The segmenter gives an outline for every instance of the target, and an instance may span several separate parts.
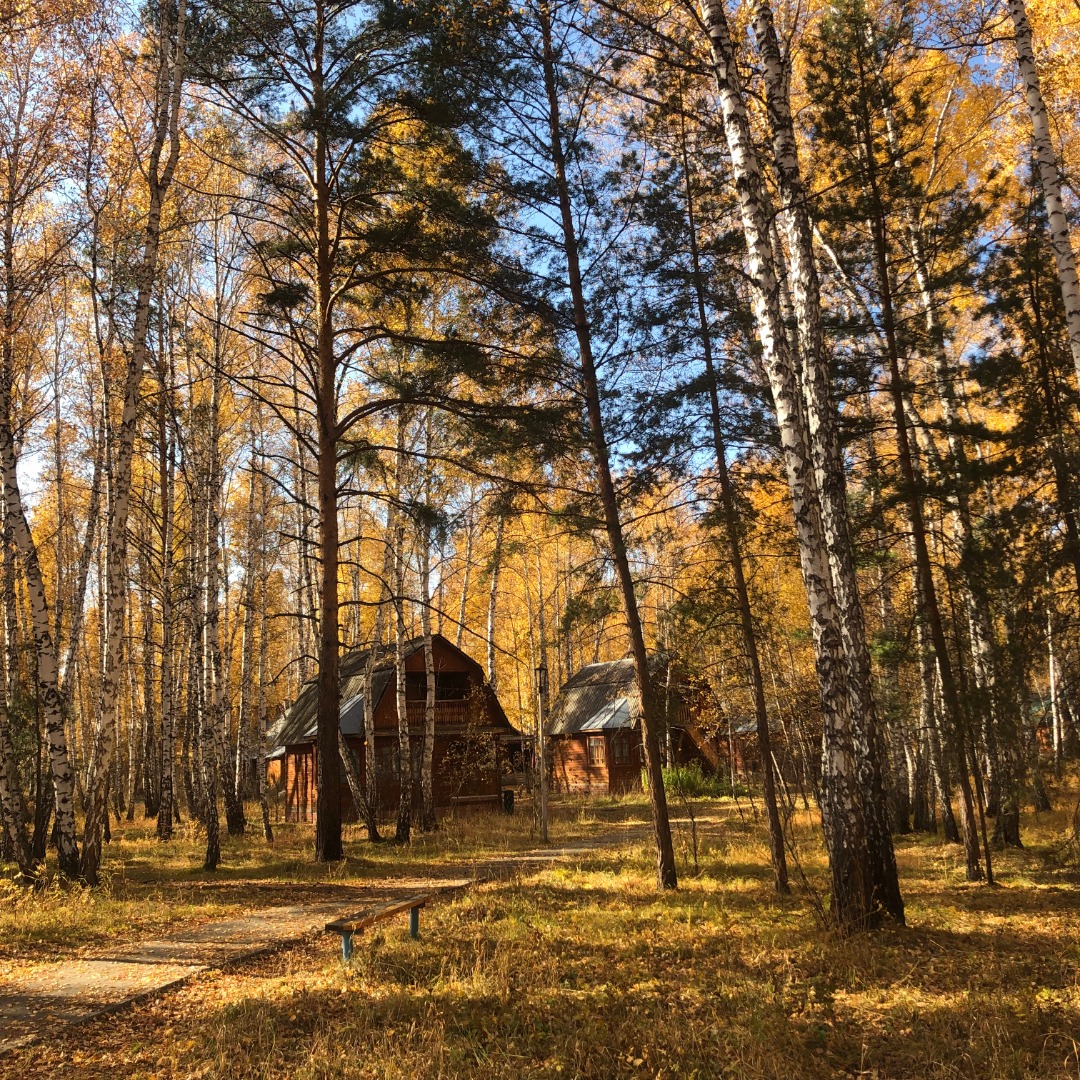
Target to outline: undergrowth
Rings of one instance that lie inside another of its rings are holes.
[[[624,842],[511,880],[481,885],[426,910],[418,943],[396,922],[357,940],[353,961],[343,965],[335,940],[327,938],[233,970],[210,973],[170,995],[82,1028],[80,1034],[0,1060],[3,1076],[225,1078],[240,1080],[359,1078],[731,1078],[1034,1078],[1080,1077],[1080,881],[1059,845],[1070,829],[1074,796],[1061,795],[1061,812],[1024,819],[1025,850],[998,853],[998,887],[964,883],[963,850],[928,837],[898,837],[897,850],[909,925],[842,939],[820,928],[805,894],[782,900],[773,894],[763,824],[722,802],[700,804],[697,876],[684,875],[676,893],[656,892],[654,857],[644,832],[627,830]],[[804,866],[815,886],[825,881],[823,856],[809,817],[794,822]],[[644,801],[628,799],[599,808],[606,821],[644,822]],[[555,806],[556,843],[581,828],[578,805]],[[395,853],[353,846],[384,875]],[[430,841],[432,862],[442,859],[447,841]],[[62,893],[39,900],[62,905]]]

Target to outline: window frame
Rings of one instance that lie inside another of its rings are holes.
[[[588,735],[586,745],[587,761],[590,768],[598,768],[607,766],[606,741],[604,735]],[[598,755],[594,755],[594,749],[598,749]]]
[[[611,737],[611,764],[615,766],[629,766],[631,762],[631,745],[629,735],[625,732],[618,732]]]

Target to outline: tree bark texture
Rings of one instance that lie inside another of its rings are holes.
[[[615,567],[631,648],[642,709],[641,727],[645,769],[650,795],[659,887],[668,889],[677,887],[677,876],[663,776],[659,738],[659,725],[643,631],[628,557],[620,511],[611,472],[609,450],[606,436],[579,255],[579,247],[566,168],[551,21],[547,8],[542,4],[539,10],[543,49],[543,77],[547,97],[551,160],[559,207],[563,240],[592,451],[610,551]]]

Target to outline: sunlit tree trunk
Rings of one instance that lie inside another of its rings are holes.
[[[1055,777],[1061,779],[1064,745],[1064,727],[1059,697],[1058,678],[1058,665],[1055,649],[1052,611],[1048,610],[1046,638],[1051,720],[1051,738]]]
[[[365,795],[363,810],[369,842],[377,842],[381,839],[378,829],[378,777],[373,692],[374,671],[383,657],[383,650],[387,604],[393,601],[393,586],[395,567],[396,507],[389,506],[383,537],[383,559],[372,636],[364,673]]]
[[[133,683],[129,729],[127,772],[125,797],[128,822],[134,820],[136,792],[141,772],[149,763],[140,761],[142,747],[149,738],[153,742],[153,704],[151,671],[153,659],[153,645],[152,630],[154,611],[150,591],[147,561],[145,557],[140,560],[140,612],[142,636],[140,662],[144,675],[141,708],[138,694],[134,690],[134,679],[136,672],[133,654],[129,659],[129,668]],[[134,628],[130,627],[129,632],[131,643],[135,641]],[[149,540],[144,536],[143,543],[149,550]],[[136,725],[136,716],[141,716],[141,722]]]
[[[297,678],[300,685],[307,681],[313,621],[317,612],[313,594],[309,513],[308,465],[304,439],[301,434],[303,419],[295,383],[293,388],[294,468],[297,560],[298,588],[296,600]]]
[[[38,692],[45,724],[54,793],[59,867],[62,874],[71,878],[78,877],[79,868],[74,805],[75,781],[68,757],[66,732],[58,683],[57,659],[52,634],[52,626],[37,547],[25,515],[17,471],[15,446],[11,428],[11,365],[9,356],[5,356],[0,374],[0,470],[2,474],[7,526],[21,555],[26,582],[36,652]],[[5,340],[4,352],[10,348]]]
[[[251,449],[245,522],[245,539],[241,640],[240,696],[237,722],[235,776],[235,784],[238,797],[242,799],[246,782],[247,748],[249,742],[258,738],[260,721],[252,716],[253,691],[258,692],[254,677],[255,667],[256,591],[261,547],[256,512],[255,428],[251,427]]]
[[[866,794],[857,756],[850,687],[849,655],[842,636],[819,503],[802,394],[780,311],[779,284],[769,237],[769,211],[724,6],[719,0],[706,0],[703,8],[744,235],[747,245],[755,318],[773,398],[796,526],[801,568],[809,604],[824,722],[821,810],[832,880],[832,915],[844,927],[863,927],[875,923],[883,907],[899,919],[893,897],[882,890],[881,848],[873,842],[863,806]]]
[[[677,877],[659,746],[659,727],[648,658],[617,497],[611,473],[609,449],[601,405],[599,385],[592,348],[592,338],[580,265],[579,248],[563,146],[564,139],[550,13],[543,3],[539,9],[543,51],[543,75],[547,101],[547,120],[550,138],[549,145],[562,232],[562,244],[565,254],[590,440],[608,542],[620,590],[642,709],[641,726],[645,768],[652,811],[658,882],[661,888],[676,888]]]
[[[25,819],[26,813],[17,759],[10,732],[6,696],[5,692],[0,691],[0,821],[7,839],[7,852],[19,868],[21,875],[28,880],[34,871],[29,838],[26,830]]]
[[[1080,382],[1080,286],[1071,234],[1062,196],[1061,169],[1054,147],[1050,123],[1042,94],[1034,53],[1032,34],[1024,0],[1008,0],[1007,6],[1014,30],[1018,65],[1031,125],[1038,176],[1048,217],[1049,239],[1055,262],[1066,320],[1070,349],[1077,377]]]
[[[429,526],[425,522],[419,533],[420,586],[421,620],[426,681],[423,740],[421,764],[421,830],[431,831],[437,828],[433,783],[433,759],[435,735],[436,677],[433,652],[431,606],[431,539]],[[425,481],[425,509],[431,504],[430,465]],[[430,422],[426,438],[430,442]]]
[[[72,614],[67,650],[62,669],[61,696],[64,715],[70,716],[75,698],[75,669],[79,650],[83,644],[83,629],[85,618],[86,596],[90,570],[98,541],[101,498],[103,483],[105,444],[103,417],[100,413],[95,435],[93,463],[86,520],[71,601]]]
[[[107,595],[106,656],[95,745],[95,770],[88,785],[81,872],[87,883],[97,883],[108,784],[115,748],[127,581],[126,533],[132,481],[132,462],[137,426],[141,383],[148,353],[148,333],[157,272],[163,203],[174,176],[180,149],[179,117],[185,64],[186,2],[179,0],[172,20],[162,14],[153,143],[147,162],[148,206],[141,257],[136,273],[137,290],[133,334],[127,359],[120,429],[115,434],[116,457],[111,474],[112,490],[107,550]]]
[[[253,441],[253,478],[257,478],[259,491],[256,540],[258,587],[258,638],[259,642],[254,724],[257,738],[256,779],[264,840],[269,844],[274,840],[267,794],[267,683],[269,675],[269,640],[268,636],[270,571],[268,554],[270,507],[268,484],[265,474],[266,463],[263,442],[265,435],[260,405],[257,401],[252,404],[255,414],[254,427],[257,434],[257,442]]]
[[[487,614],[486,637],[487,661],[487,679],[493,692],[497,690],[496,651],[496,618],[500,579],[503,563],[503,544],[506,516],[500,507],[497,512],[495,534],[491,558]]]
[[[322,863],[343,859],[338,735],[340,726],[339,654],[340,636],[339,604],[338,439],[337,393],[338,369],[335,345],[332,273],[334,258],[331,236],[331,169],[327,125],[327,72],[323,69],[327,14],[323,0],[315,0],[317,41],[313,44],[311,82],[316,116],[313,179],[315,243],[315,302],[317,326],[317,386],[316,419],[318,456],[317,481],[320,556],[318,706],[316,745],[317,798],[315,858]]]
[[[173,505],[175,452],[168,425],[168,396],[171,391],[164,355],[158,358],[159,396],[157,405],[158,479],[161,518],[159,523],[161,555],[159,584],[160,592],[161,646],[160,689],[159,803],[156,832],[160,840],[171,840],[174,821],[175,702],[173,692],[174,616],[172,583],[173,565]]]
[[[400,842],[408,842],[411,834],[413,787],[412,761],[408,715],[405,644],[406,640],[405,607],[406,563],[404,514],[396,514],[393,540],[394,568],[393,579],[393,599],[395,623],[395,698],[398,733],[398,755],[399,801],[395,837]],[[400,505],[404,492],[405,419],[400,409],[397,418],[397,447],[395,467],[395,497]]]
[[[4,641],[5,662],[4,666],[5,692],[9,701],[15,701],[19,691],[19,673],[20,651],[18,611],[18,601],[16,589],[17,553],[13,530],[9,524],[5,498],[2,558],[0,562],[0,601],[3,607]],[[18,457],[18,446],[15,450]]]
[[[869,650],[848,519],[843,462],[821,318],[821,300],[813,247],[813,233],[808,210],[808,193],[802,178],[789,99],[790,66],[781,53],[769,0],[755,0],[754,26],[762,67],[775,167],[790,258],[790,283],[801,356],[801,379],[814,469],[841,630],[848,665],[853,740],[861,787],[871,871],[878,900],[895,919],[903,922],[904,912],[892,843],[882,767],[886,754],[873,691]]]
[[[220,787],[224,802],[228,835],[242,835],[245,828],[243,808],[234,785],[226,722],[228,703],[222,644],[221,615],[222,568],[221,533],[221,504],[223,497],[223,479],[221,463],[221,432],[220,411],[224,377],[217,363],[212,376],[208,426],[207,466],[205,480],[207,488],[204,498],[205,526],[205,587],[204,630],[206,654],[205,681],[208,693],[205,705],[211,719],[215,742],[214,760],[217,770],[215,785]]]
[[[458,648],[462,647],[466,620],[469,589],[471,583],[474,542],[476,523],[474,519],[474,507],[470,503],[465,524],[466,541],[463,557],[464,563],[455,637],[455,643]]]
[[[211,535],[210,522],[213,516],[210,505],[213,495],[204,473],[195,482],[196,496],[192,509],[192,531],[195,541],[192,563],[194,571],[193,606],[194,619],[192,649],[195,656],[194,668],[197,674],[197,696],[193,710],[189,701],[189,722],[192,726],[192,751],[198,755],[195,772],[197,779],[197,797],[206,834],[204,869],[215,870],[220,861],[220,835],[217,738],[218,691],[214,661],[213,634],[208,594],[211,587],[216,587],[216,560],[211,561],[211,549],[217,545]]]

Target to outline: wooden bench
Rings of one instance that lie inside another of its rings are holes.
[[[482,795],[460,796],[451,796],[450,801],[451,807],[464,807],[497,806],[501,804],[501,794],[484,794]]]
[[[434,897],[432,893],[415,895],[402,900],[363,910],[355,914],[327,923],[325,927],[325,931],[339,933],[342,939],[342,953],[344,961],[350,960],[352,953],[352,940],[353,934],[401,912],[408,910],[410,917],[410,936],[414,939],[418,937],[419,927],[419,909]]]

